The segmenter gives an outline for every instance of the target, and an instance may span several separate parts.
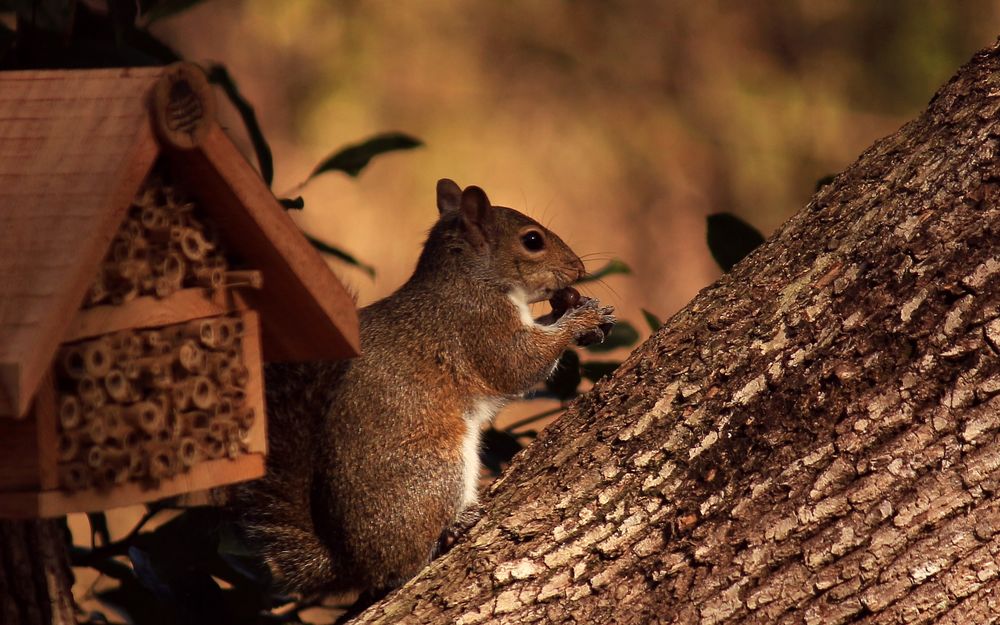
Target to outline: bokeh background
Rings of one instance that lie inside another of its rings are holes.
[[[484,187],[494,202],[521,209],[556,230],[580,255],[620,258],[633,268],[634,276],[611,278],[590,290],[641,327],[640,307],[666,318],[719,275],[704,243],[705,215],[732,211],[767,234],[807,202],[819,178],[840,171],[877,138],[890,133],[923,109],[933,93],[976,50],[991,44],[1000,32],[1000,2],[955,2],[806,0],[773,2],[654,2],[634,0],[422,0],[418,2],[334,0],[212,0],[153,27],[187,59],[224,62],[254,107],[276,157],[275,191],[294,190],[319,160],[339,147],[381,131],[400,130],[423,140],[425,148],[382,156],[355,180],[337,173],[317,178],[301,190],[307,208],[295,217],[305,230],[350,252],[378,269],[375,278],[332,260],[331,265],[365,305],[397,288],[412,270],[424,235],[435,218],[434,183],[441,176]],[[228,123],[248,154],[253,154],[236,116]]]

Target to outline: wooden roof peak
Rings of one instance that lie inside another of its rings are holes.
[[[294,224],[253,167],[242,156],[216,122],[213,94],[201,69],[188,63],[166,67],[86,70],[13,71],[0,73],[0,378],[0,416],[23,416],[80,306],[101,262],[131,203],[158,158],[166,159],[177,181],[196,196],[234,251],[263,273],[264,289],[246,292],[247,303],[261,312],[265,358],[269,360],[328,359],[359,354],[358,322],[352,298]]]

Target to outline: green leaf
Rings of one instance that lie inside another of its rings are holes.
[[[504,464],[508,463],[523,447],[516,437],[506,432],[492,428],[483,431],[480,458],[482,462],[494,476],[498,476]]]
[[[605,352],[620,348],[633,346],[639,340],[639,333],[628,321],[618,321],[608,336],[603,343],[589,345],[585,348],[592,352],[598,353]]]
[[[565,350],[561,356],[553,373],[545,382],[545,387],[559,399],[564,401],[577,395],[577,389],[581,381],[580,358],[575,350]]]
[[[729,213],[718,213],[707,216],[707,243],[713,257],[722,270],[726,272],[730,271],[732,267],[749,254],[764,241],[764,237],[753,227],[739,218]]]
[[[621,364],[621,362],[615,361],[588,361],[581,364],[581,369],[583,377],[595,383],[599,380],[612,374]]]
[[[122,46],[128,34],[135,29],[135,25],[137,14],[137,8],[135,0],[107,0],[108,16],[112,26],[114,34],[116,46]]]
[[[13,46],[16,40],[16,32],[4,24],[0,22],[0,64],[6,55]]]
[[[271,151],[259,125],[253,108],[240,92],[236,84],[224,66],[217,64],[210,67],[208,71],[209,81],[220,86],[228,98],[237,110],[249,135],[254,148],[260,169],[261,175],[268,187],[272,185],[273,175],[273,160]]]
[[[198,4],[202,3],[205,0],[163,0],[152,2],[145,0],[141,4],[143,22],[146,26],[156,21],[169,17],[187,10]]]
[[[381,154],[392,151],[417,148],[423,145],[421,141],[402,133],[395,132],[377,135],[357,144],[350,145],[329,156],[318,164],[305,180],[307,181],[320,174],[330,171],[341,171],[355,178],[368,165],[372,158]]]
[[[287,210],[295,209],[296,210],[300,210],[304,208],[304,201],[302,196],[298,196],[294,198],[282,198],[278,200],[280,205]]]
[[[73,27],[74,7],[76,3],[68,0],[14,0],[4,3],[4,10],[9,11],[16,11],[18,21],[33,26],[32,30],[39,30],[64,34],[69,34]]]
[[[641,309],[643,315],[646,321],[652,332],[656,332],[662,327],[663,323],[655,314],[645,309]]]
[[[305,235],[312,246],[321,252],[335,257],[343,261],[356,266],[368,273],[370,277],[375,277],[375,268],[362,262],[355,257],[343,251],[309,235]]]
[[[604,266],[596,271],[588,274],[576,283],[584,283],[599,280],[607,276],[617,274],[631,274],[632,270],[629,266],[619,259],[613,259]]]

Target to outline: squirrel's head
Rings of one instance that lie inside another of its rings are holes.
[[[440,236],[446,240],[444,249],[436,252],[462,256],[460,260],[465,263],[471,276],[493,283],[507,291],[522,289],[530,302],[548,299],[554,292],[575,282],[585,275],[585,268],[581,260],[558,236],[527,216],[511,208],[492,205],[484,191],[475,185],[462,189],[451,179],[442,179],[437,184],[437,203],[440,215],[438,223],[432,231],[431,237]]]

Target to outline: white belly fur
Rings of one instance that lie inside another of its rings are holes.
[[[485,398],[476,401],[472,409],[464,415],[466,426],[462,447],[463,469],[463,488],[460,506],[460,511],[478,502],[478,482],[481,464],[479,455],[482,430],[484,424],[490,422],[498,411],[502,408],[507,401],[501,398]]]

